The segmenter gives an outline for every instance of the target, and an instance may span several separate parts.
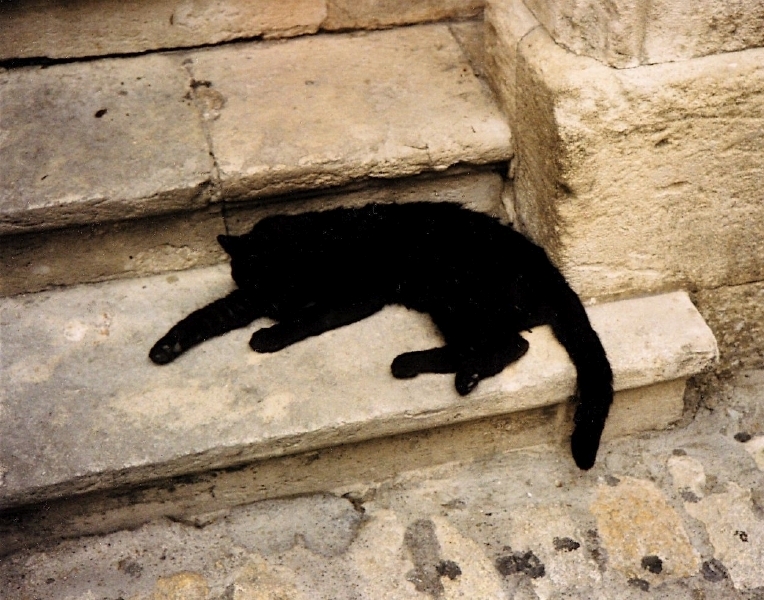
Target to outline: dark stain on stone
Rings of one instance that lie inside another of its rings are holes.
[[[685,489],[680,492],[682,499],[686,502],[691,503],[695,503],[699,502],[700,498],[693,492]]]
[[[725,566],[720,561],[713,557],[711,560],[702,562],[701,572],[705,580],[712,582],[719,582],[727,578],[728,578],[728,572]]]
[[[212,82],[207,80],[200,80],[192,79],[190,83],[190,87],[195,90],[199,88],[208,88],[212,87]]]
[[[516,573],[523,573],[534,579],[545,576],[545,566],[532,551],[522,552],[513,552],[510,547],[505,546],[504,551],[508,553],[498,558],[495,563],[497,571],[503,576],[509,576]]]
[[[459,499],[454,499],[442,504],[441,506],[448,509],[458,509],[460,510],[466,508],[466,504],[463,500]]]
[[[586,532],[585,543],[590,556],[598,566],[600,571],[604,573],[607,569],[607,552],[601,545],[598,533],[595,529],[591,529]]]
[[[629,585],[637,588],[645,592],[649,592],[650,585],[648,581],[638,578],[632,578],[628,580]]]
[[[107,112],[107,109],[103,108],[104,109],[99,109],[99,110],[95,112],[94,116],[96,117],[94,118],[100,118],[104,116]]]
[[[140,564],[133,560],[128,558],[126,558],[119,561],[117,565],[117,569],[135,578],[139,578],[142,574],[143,568]]]
[[[559,551],[570,552],[576,550],[580,548],[580,543],[568,537],[556,537],[553,539],[553,543],[555,550]]]
[[[618,485],[620,483],[620,479],[614,476],[610,475],[606,475],[605,478],[605,482],[606,482],[608,486],[614,487]]]
[[[437,572],[441,577],[445,576],[452,580],[457,579],[462,573],[461,569],[456,562],[449,560],[442,560],[436,567]]]
[[[441,581],[441,577],[446,576],[453,580],[461,575],[461,570],[455,561],[441,559],[441,548],[436,535],[434,523],[429,519],[420,519],[409,525],[404,536],[404,543],[410,554],[415,568],[406,575],[407,580],[414,584],[417,591],[429,594],[434,598],[440,598],[445,590]]]
[[[752,437],[750,433],[746,432],[740,432],[736,434],[735,433],[734,438],[735,440],[742,443],[745,443],[751,440]]]
[[[743,542],[748,542],[748,536],[747,532],[739,530],[736,530],[734,534],[735,535]]]
[[[687,452],[683,449],[674,449],[671,453],[675,456],[686,456],[687,454]]]
[[[663,567],[663,563],[660,557],[656,555],[647,555],[642,558],[641,563],[642,568],[652,573],[657,574],[661,574]]]

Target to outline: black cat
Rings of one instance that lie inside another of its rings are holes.
[[[249,346],[259,352],[274,352],[303,339],[364,319],[391,303],[429,314],[446,342],[442,347],[401,354],[390,365],[395,378],[410,378],[422,373],[455,373],[455,388],[462,396],[473,390],[481,379],[491,377],[524,355],[529,345],[519,332],[548,323],[577,368],[578,400],[571,443],[574,460],[581,469],[592,468],[613,395],[611,369],[604,350],[579,299],[540,247],[491,217],[448,203],[425,202],[396,205],[373,204],[362,207],[264,218],[245,236],[218,236],[219,243],[231,257],[232,276],[239,289],[184,318],[153,346],[149,355],[153,362],[164,365],[195,345],[266,316],[278,322],[253,333]]]

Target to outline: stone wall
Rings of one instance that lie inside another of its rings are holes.
[[[644,47],[630,46],[635,51],[613,54],[610,34],[594,35],[591,29],[559,28],[569,4],[528,2],[542,16],[538,18],[521,0],[498,0],[488,3],[486,31],[489,75],[510,117],[516,149],[514,210],[520,227],[546,248],[580,294],[589,299],[634,295],[670,289],[689,289],[721,342],[725,367],[764,365],[764,322],[759,293],[764,275],[764,49],[720,51],[754,44],[746,26],[737,34],[724,37],[696,52],[676,36],[673,54],[644,53]],[[577,11],[578,18],[611,34],[622,26],[620,12],[606,19],[594,9]],[[613,66],[675,58],[681,49],[687,60],[622,69]],[[659,32],[661,19],[643,21]],[[703,29],[689,29],[697,39],[703,39]],[[710,50],[720,50],[707,56],[690,57]]]

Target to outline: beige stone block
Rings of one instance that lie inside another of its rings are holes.
[[[723,371],[732,371],[744,368],[759,368],[764,365],[764,281],[734,286],[726,286],[714,289],[700,290],[692,297],[719,342],[720,358],[719,368]]]
[[[39,291],[50,287],[100,281],[123,277],[133,277],[210,265],[226,260],[226,256],[216,241],[216,236],[226,232],[220,207],[206,210],[141,219],[91,225],[3,237],[0,243],[0,296],[4,296]]]
[[[445,169],[457,163],[478,164],[506,161],[511,155],[510,131],[489,90],[476,78],[458,43],[445,25],[428,25],[383,32],[303,38],[284,43],[231,46],[188,54],[192,71],[211,104],[207,114],[214,153],[219,167],[223,192],[227,197],[244,199],[347,184],[363,178],[386,179]]]
[[[296,36],[316,32],[326,16],[326,2],[322,0],[155,0],[148,2],[133,0],[115,2],[108,0],[76,0],[65,2],[50,0],[0,2],[0,59],[39,57],[62,58],[141,52],[162,48],[174,48],[212,44],[239,38]]]
[[[614,480],[614,485],[607,483],[600,485],[590,508],[597,520],[597,527],[608,556],[608,566],[623,573],[630,578],[636,577],[655,582],[693,576],[700,569],[700,556],[691,543],[680,516],[669,503],[665,495],[653,482],[629,477]],[[663,561],[660,579],[654,576],[641,565],[645,556],[657,556]]]
[[[485,0],[327,0],[327,16],[321,27],[329,30],[375,28],[386,27],[454,18],[464,18],[476,16],[482,10]]]
[[[593,58],[614,67],[633,67],[639,65],[685,60],[691,58],[764,46],[764,4],[757,0],[734,0],[726,3],[713,0],[616,0],[605,3],[593,0],[524,0],[527,6],[557,43],[576,54]]]
[[[202,121],[187,95],[190,79],[177,56],[149,55],[142,57],[0,71],[0,235],[116,220],[201,207],[208,203],[212,163],[202,125]]]
[[[516,210],[520,227],[547,249],[576,290],[585,297],[640,293],[680,287],[691,288],[736,284],[764,278],[764,212],[760,183],[764,170],[760,158],[764,150],[764,50],[750,50],[674,63],[619,70],[573,54],[556,45],[541,27],[533,27],[523,17],[515,28],[495,22],[490,47],[496,65],[510,64],[515,72],[514,81],[493,76],[494,84],[523,91],[507,106],[516,142]],[[523,8],[519,3],[506,2],[504,8],[517,7],[522,18]],[[502,95],[511,99],[516,91],[505,91]]]

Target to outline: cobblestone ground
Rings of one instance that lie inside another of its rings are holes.
[[[598,464],[587,474],[576,470],[563,448],[538,447],[467,464],[453,464],[401,474],[397,479],[375,486],[258,503],[185,522],[158,521],[134,530],[64,542],[55,547],[18,553],[0,561],[0,596],[10,599],[57,598],[65,599],[202,600],[502,598],[507,599],[764,599],[764,371],[748,371],[714,387],[713,394],[699,394],[696,418],[676,429],[613,441],[603,446]]]

